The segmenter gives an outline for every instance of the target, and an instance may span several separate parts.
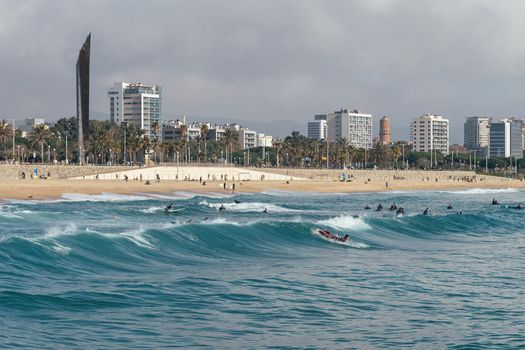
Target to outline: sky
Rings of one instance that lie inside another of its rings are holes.
[[[155,1],[113,0],[72,1],[68,0],[0,0],[0,118],[42,117],[50,121],[75,114],[75,64],[79,49],[88,33],[92,33],[91,70],[91,111],[109,114],[107,90],[114,82],[123,81],[162,85],[163,91],[163,114],[165,119],[182,114],[200,117],[231,118],[257,122],[293,121],[303,126],[316,115],[347,107],[374,115],[374,132],[383,114],[391,119],[393,140],[408,139],[410,120],[426,112],[439,114],[451,120],[451,142],[462,142],[464,118],[474,115],[500,117],[525,115],[525,22],[521,18],[525,10],[525,1],[459,0],[364,0],[360,1],[222,0]],[[279,130],[286,135],[293,130]]]

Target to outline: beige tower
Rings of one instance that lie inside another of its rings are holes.
[[[380,121],[380,130],[379,134],[380,142],[387,144],[391,142],[390,122],[388,118],[385,115]]]

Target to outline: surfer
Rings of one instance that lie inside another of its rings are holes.
[[[494,198],[493,197],[492,204],[493,205],[499,205],[499,202]]]
[[[450,209],[448,210],[453,209],[453,206],[449,203],[447,207],[447,209]]]
[[[376,212],[379,212],[383,210],[383,208],[382,204],[379,204],[377,207]]]
[[[370,210],[372,208],[368,205],[367,205],[363,208],[366,210]]]
[[[242,202],[240,201],[235,199],[234,202],[235,204],[239,204]]]
[[[266,207],[263,211],[263,213],[268,213],[267,209]]]
[[[353,215],[351,216],[355,219],[359,218],[359,215]]]
[[[170,203],[167,207],[166,205],[165,212],[166,213],[168,213],[173,207],[173,203]]]
[[[397,206],[394,204],[392,204],[389,209],[391,211],[397,210]]]
[[[224,203],[223,205],[222,203],[218,210],[220,211],[224,211],[227,209],[224,207]]]
[[[208,217],[207,216],[203,218],[202,221],[204,221],[208,220]]]
[[[186,223],[192,223],[192,219],[191,218],[187,220]]]
[[[423,215],[428,215],[430,211],[429,208],[426,208],[423,213]]]
[[[399,207],[397,210],[396,215],[404,215],[405,213],[404,209],[403,207]]]
[[[521,210],[522,208],[521,203],[518,204],[518,205],[513,208],[516,209]]]
[[[318,230],[319,233],[323,236],[329,239],[330,239],[341,242],[345,242],[349,240],[350,238],[348,234],[344,235],[346,236],[341,237],[331,233],[329,231],[325,230]]]

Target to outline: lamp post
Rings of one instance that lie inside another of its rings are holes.
[[[56,165],[56,150],[57,149],[53,148],[54,162]]]
[[[404,150],[405,148],[405,144],[402,144],[402,163],[404,168],[405,159]]]
[[[67,166],[68,163],[68,139],[67,132],[65,132],[65,162]]]
[[[17,145],[17,160],[20,165],[20,145]]]
[[[177,156],[177,181],[179,178],[179,151],[176,152]]]
[[[50,163],[50,145],[48,145],[48,166]]]

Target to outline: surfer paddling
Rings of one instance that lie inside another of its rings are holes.
[[[350,238],[348,234],[344,235],[346,236],[341,237],[331,233],[327,230],[323,230],[319,229],[318,231],[320,235],[324,236],[324,237],[335,241],[342,242],[346,242],[350,240]]]

